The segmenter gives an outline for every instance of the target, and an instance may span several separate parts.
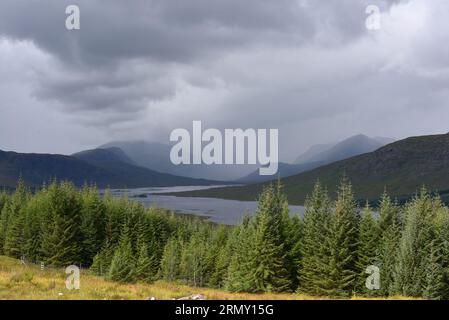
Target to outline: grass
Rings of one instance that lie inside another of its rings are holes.
[[[133,284],[121,284],[106,280],[100,277],[92,275],[88,270],[81,270],[80,290],[66,290],[65,281],[67,276],[64,269],[55,269],[47,268],[42,271],[38,265],[24,265],[18,260],[0,255],[0,300],[143,300],[154,297],[158,300],[162,299],[169,300],[196,294],[204,294],[207,299],[216,300],[307,300],[320,298],[297,294],[262,294],[230,293],[220,290],[204,288],[197,288],[177,283],[172,283],[161,281],[150,284],[139,283]],[[395,298],[404,299],[399,297]]]

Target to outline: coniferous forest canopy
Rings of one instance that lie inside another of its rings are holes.
[[[385,192],[376,209],[357,207],[350,182],[342,178],[335,201],[331,200],[324,186],[317,182],[311,195],[306,199],[304,216],[289,216],[288,203],[280,184],[273,184],[265,188],[259,197],[258,209],[254,217],[245,217],[239,226],[214,225],[192,217],[177,216],[156,208],[146,208],[125,198],[117,199],[108,194],[102,197],[94,186],[78,189],[68,182],[54,182],[33,193],[20,181],[14,193],[1,192],[0,197],[0,254],[57,267],[76,264],[108,279],[119,282],[152,282],[157,280],[178,281],[194,286],[220,288],[233,292],[299,292],[317,296],[348,297],[355,295],[388,297],[397,295],[435,299],[449,299],[449,210],[438,197],[427,192],[424,188],[407,204],[401,206]],[[366,270],[367,266],[377,266],[380,271],[380,290],[368,290],[365,284],[367,277]]]

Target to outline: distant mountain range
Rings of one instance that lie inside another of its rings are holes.
[[[374,151],[387,144],[394,142],[394,139],[376,137],[372,138],[362,134],[360,134],[348,138],[340,142],[334,144],[320,145],[314,145],[296,159],[295,164],[300,164],[317,162],[326,164],[345,159],[358,155]]]
[[[412,196],[424,185],[433,191],[439,191],[445,198],[449,193],[449,134],[413,137],[389,144],[375,151],[363,154],[316,168],[312,170],[282,179],[286,194],[292,204],[303,204],[306,197],[311,191],[315,182],[319,179],[328,189],[331,196],[335,196],[337,186],[342,176],[346,175],[353,184],[356,198],[361,200],[368,199],[378,199],[385,187],[389,193],[401,199],[405,199]],[[214,197],[243,200],[254,200],[263,187],[263,183],[245,186],[222,188],[178,194],[188,196]]]
[[[179,176],[212,180],[231,181],[237,180],[242,177],[258,169],[259,165],[207,165],[203,164],[197,165],[175,165],[171,163],[170,158],[171,146],[158,143],[142,141],[115,141],[103,145],[98,148],[109,148],[114,147],[119,148],[125,152],[129,157],[133,161],[138,165],[153,170]]]
[[[47,154],[28,154],[0,151],[0,187],[14,187],[21,176],[29,186],[40,187],[44,183],[55,179],[60,180],[68,180],[79,186],[85,183],[94,183],[100,187],[122,188],[127,187],[149,187],[197,185],[207,185],[216,184],[218,182],[201,179],[186,178],[158,172],[138,166],[121,150],[117,148],[97,149],[80,152],[71,156]]]
[[[258,183],[277,178],[272,176],[259,176],[258,165],[217,165],[213,166],[201,165],[173,165],[169,160],[170,146],[162,144],[139,141],[110,142],[96,149],[83,151],[70,156],[43,154],[24,154],[0,151],[0,186],[13,187],[20,175],[31,185],[39,186],[44,182],[54,179],[73,181],[77,186],[86,183],[95,183],[101,187],[138,187],[203,185],[220,184],[219,179],[244,183]],[[283,178],[318,168],[337,160],[377,149],[390,140],[377,138],[370,138],[363,135],[358,135],[335,144],[313,146],[298,158],[295,164],[279,163],[278,176]],[[203,177],[213,177],[217,180],[207,179]]]
[[[360,134],[346,139],[338,143],[332,144],[325,144],[315,145],[311,147],[297,158],[294,164],[279,163],[278,176],[282,178],[290,176],[311,170],[327,164],[352,157],[358,155],[376,150],[385,145],[394,141],[393,139],[385,138],[373,138]],[[273,177],[259,175],[258,171],[255,171],[247,176],[238,180],[238,182],[245,183],[253,183],[269,181],[273,179]]]

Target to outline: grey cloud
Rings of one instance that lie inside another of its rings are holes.
[[[45,57],[45,63],[34,65],[31,71],[34,76],[24,78],[31,97],[41,104],[49,103],[48,110],[60,111],[68,119],[110,137],[135,136],[142,138],[163,139],[172,128],[190,125],[192,120],[204,120],[211,127],[277,127],[285,130],[282,144],[296,154],[297,134],[306,137],[309,144],[336,140],[350,134],[363,133],[397,137],[410,132],[405,123],[402,130],[392,125],[379,131],[382,111],[402,122],[418,120],[425,107],[440,119],[442,107],[448,103],[448,44],[447,5],[444,1],[336,0],[324,1],[302,0],[202,0],[180,1],[171,0],[45,1],[3,0],[0,4],[0,36],[11,42],[29,41]],[[384,29],[377,33],[368,32],[365,27],[365,7],[370,4],[379,5],[386,18]],[[65,7],[69,4],[79,4],[81,11],[81,31],[70,32],[64,29]],[[407,30],[407,24],[415,18],[402,19],[409,13],[419,16],[422,8],[428,10],[429,18],[422,28]],[[351,123],[338,128],[338,120]],[[322,132],[321,137],[310,132]],[[291,138],[294,127],[298,131]]]

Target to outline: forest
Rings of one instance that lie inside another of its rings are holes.
[[[216,225],[200,219],[178,215],[159,208],[147,208],[126,198],[114,198],[107,191],[103,196],[94,185],[78,189],[69,182],[54,182],[32,192],[20,180],[15,192],[0,192],[0,254],[51,267],[64,267],[75,264],[107,279],[123,283],[165,281],[179,282],[199,287],[219,288],[232,292],[296,292],[318,296],[346,298],[355,295],[371,297],[385,297],[398,295],[431,299],[449,299],[449,210],[438,197],[422,188],[413,199],[404,205],[400,205],[385,192],[375,208],[357,206],[351,182],[344,178],[340,182],[335,200],[331,200],[326,188],[317,182],[312,193],[306,199],[304,216],[289,214],[288,201],[279,182],[266,186],[258,198],[258,208],[254,216],[246,215],[239,226]],[[368,266],[377,266],[380,271],[380,290],[369,290],[365,285],[367,277],[366,270]]]

